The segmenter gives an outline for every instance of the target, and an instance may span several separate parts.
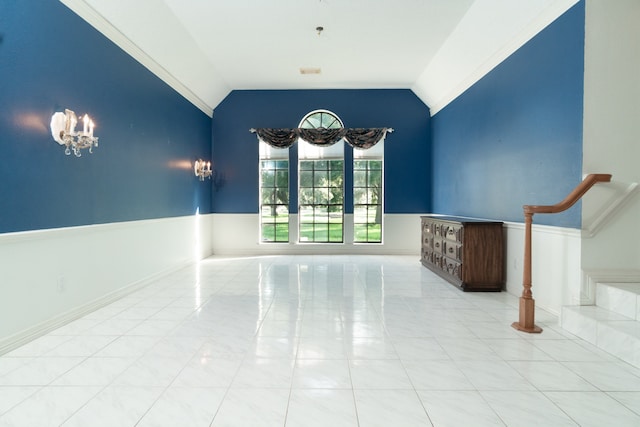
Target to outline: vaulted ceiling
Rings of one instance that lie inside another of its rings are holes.
[[[230,91],[238,89],[272,89],[409,88],[436,113],[579,0],[134,0],[60,0],[209,115]],[[310,69],[320,73],[301,73]]]

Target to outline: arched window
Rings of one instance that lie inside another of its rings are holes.
[[[297,143],[298,195],[298,241],[302,243],[343,243],[345,239],[344,216],[345,191],[349,191],[353,202],[353,243],[383,243],[384,191],[384,140],[387,132],[394,131],[389,128],[352,128],[346,129],[338,116],[328,110],[316,110],[305,115],[297,128],[268,128],[252,129],[258,136],[260,147],[260,231],[262,242],[289,242],[291,235],[289,227],[289,194],[290,189],[289,170],[289,148]],[[345,163],[345,141],[353,151],[353,162]],[[353,177],[352,186],[345,190],[345,173]],[[351,234],[348,230],[346,237],[351,240]]]
[[[320,243],[342,243],[344,239],[344,143],[343,139],[330,146],[317,146],[300,139],[298,143],[298,163],[299,183],[298,194],[299,208],[298,212],[299,234],[299,241],[303,243],[309,242]],[[343,128],[343,122],[333,113],[326,110],[317,110],[309,113],[301,121],[299,127],[305,129],[314,129],[319,128],[332,129]]]

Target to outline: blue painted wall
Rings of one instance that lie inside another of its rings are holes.
[[[300,121],[308,112],[318,109],[327,109],[338,115],[346,127],[392,127],[395,131],[387,136],[385,143],[385,212],[390,213],[422,213],[430,211],[430,201],[431,175],[429,170],[431,151],[429,109],[409,90],[280,90],[266,91],[249,90],[245,91],[233,91],[214,111],[212,131],[213,141],[213,156],[218,176],[213,198],[213,210],[218,213],[258,213],[258,141],[254,134],[249,133],[249,128],[272,127],[297,127]],[[352,171],[350,165],[352,150],[347,146],[345,157],[345,188],[351,188]],[[297,188],[297,167],[295,161],[291,161],[290,188]],[[347,194],[345,198],[345,212],[352,213],[352,194]],[[290,212],[297,212],[297,196],[293,190],[290,202]],[[290,148],[290,160],[297,160],[297,146]]]
[[[0,2],[0,149],[0,232],[9,232],[187,215],[193,214],[198,208],[202,214],[211,211],[210,184],[198,182],[192,172],[193,161],[198,157],[211,158],[211,119],[59,2],[48,0],[8,0]],[[89,113],[96,123],[95,133],[100,139],[100,145],[91,156],[87,153],[80,158],[65,156],[63,148],[53,141],[49,128],[51,114],[70,108],[80,114]]]
[[[434,116],[432,120],[433,160],[432,175],[433,183],[433,210],[438,213],[523,222],[522,205],[551,205],[563,200],[581,180],[582,166],[583,86],[584,64],[584,2],[580,2],[536,36],[458,98]],[[581,227],[580,205],[560,214],[534,216],[534,223],[575,228]]]

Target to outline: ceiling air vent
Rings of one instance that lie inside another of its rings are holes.
[[[301,67],[300,70],[300,74],[305,75],[315,74],[319,74],[321,73],[321,69],[318,67]]]

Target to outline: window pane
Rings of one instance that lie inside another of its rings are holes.
[[[354,178],[354,184],[353,182],[354,187],[366,187],[367,180],[366,179],[366,171],[358,171],[354,170],[353,174]]]
[[[329,174],[330,182],[327,184],[333,187],[338,187],[342,188],[343,184],[343,172],[340,168],[340,170],[331,170]]]
[[[263,170],[268,169],[274,169],[275,167],[275,162],[271,161],[262,161],[262,165],[261,166]]]
[[[302,188],[300,189],[299,198],[299,202],[302,206],[302,204],[307,205],[313,204],[314,200],[313,195],[313,188]]]
[[[289,240],[289,226],[288,222],[286,223],[280,223],[276,224],[276,241],[281,242],[288,242]]]
[[[276,173],[275,185],[282,188],[287,188],[288,190],[288,182],[289,184],[288,177],[289,175],[288,170],[277,170]]]
[[[276,209],[276,222],[281,223],[288,222],[288,217],[289,213],[288,206],[286,205],[278,205]]]
[[[378,189],[372,188],[368,188],[367,191],[367,204],[377,204],[378,194]]]
[[[354,206],[354,223],[366,223],[367,221],[367,207],[365,206]]]
[[[331,217],[337,217],[341,218],[342,216],[343,210],[343,206],[341,205],[329,205],[328,210],[330,218]]]
[[[354,205],[357,204],[365,204],[367,201],[367,192],[365,188],[354,188]]]
[[[268,204],[274,204],[275,202],[274,193],[275,195],[275,190],[271,188],[263,188],[262,191],[262,203],[263,205]]]
[[[288,188],[284,187],[279,187],[276,189],[275,196],[275,203],[287,205],[289,204],[289,195]]]
[[[343,171],[344,167],[343,168],[344,163],[343,160],[333,160],[329,162],[329,168],[332,170],[339,171]]]
[[[314,186],[319,187],[325,187],[329,185],[328,177],[328,173],[325,169],[325,171],[320,170],[320,171],[316,169],[314,173],[314,181],[313,179]]]
[[[273,170],[263,170],[262,173],[262,186],[265,187],[273,187],[275,184],[275,174]]]
[[[382,161],[380,160],[372,160],[370,161],[369,162],[369,168],[372,169],[377,170],[381,170],[382,168]]]
[[[330,196],[330,203],[335,205],[336,204],[342,205],[343,203],[343,191],[342,187],[336,188],[337,187],[333,187],[329,190],[331,191]]]
[[[369,170],[368,181],[368,185],[372,187],[381,187],[382,179],[382,175],[381,170],[371,170],[370,172]]]
[[[359,242],[366,242],[367,240],[367,225],[365,224],[354,224],[354,241]]]
[[[373,205],[368,207],[367,218],[367,222],[370,223],[375,223],[379,222],[377,217],[379,206],[375,205]]]
[[[329,199],[329,189],[327,188],[315,188],[314,193],[314,204],[318,205],[319,204],[327,204]]]
[[[313,223],[313,206],[302,206],[301,205],[299,214],[300,216],[300,222]]]
[[[354,170],[366,170],[367,168],[367,161],[365,160],[354,160]]]
[[[332,242],[342,242],[343,240],[343,228],[342,223],[333,223],[329,224],[329,241]]]
[[[313,171],[301,170],[300,173],[300,187],[313,187]]]
[[[382,225],[380,224],[369,224],[368,227],[368,242],[373,243],[381,243],[382,233]]]
[[[300,241],[313,241],[314,235],[313,231],[314,227],[315,226],[311,223],[302,223],[301,222],[299,231],[300,235],[299,237]]]
[[[312,170],[313,168],[313,161],[310,161],[300,160],[299,163],[300,170]]]
[[[272,205],[262,205],[261,208],[261,220],[263,223],[266,222],[271,222],[272,220],[271,216],[272,214]]]
[[[275,235],[276,237],[275,229],[275,225],[271,224],[263,224],[262,227],[262,240],[265,241],[275,241]]]
[[[314,240],[317,242],[328,242],[329,240],[329,234],[328,225],[327,223],[319,224],[321,223],[316,223],[314,229]]]
[[[325,206],[315,206],[313,216],[314,214],[314,222],[319,223],[324,223],[328,222],[328,208],[325,204]]]

